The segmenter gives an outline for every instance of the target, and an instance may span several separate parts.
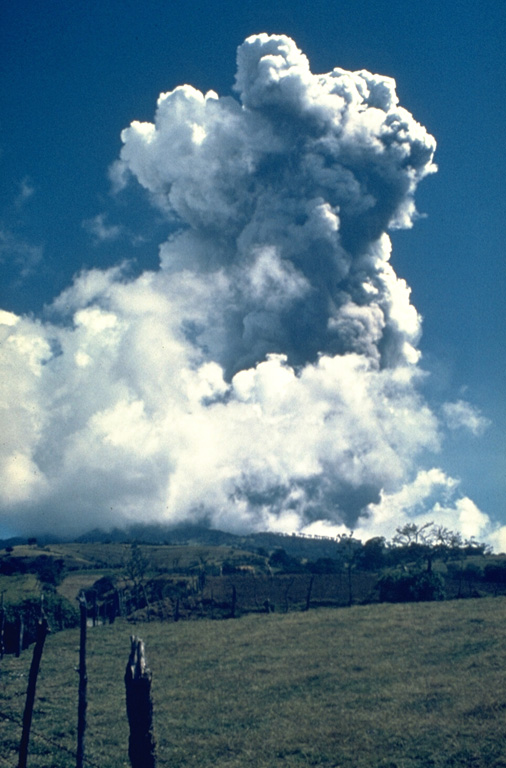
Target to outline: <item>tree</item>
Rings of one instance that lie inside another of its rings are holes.
[[[473,565],[464,567],[464,560],[471,555],[484,554],[488,546],[476,543],[473,539],[465,540],[459,532],[454,532],[443,526],[429,522],[420,525],[409,523],[397,529],[389,553],[390,563],[403,568],[384,575],[379,581],[380,599],[396,601],[407,600],[423,600],[440,599],[443,594],[443,580],[440,574],[433,571],[433,563],[438,560],[446,564],[449,560],[456,561],[447,568],[459,581],[458,596],[461,596],[462,583],[464,579],[472,583],[480,569]]]
[[[142,582],[149,567],[149,561],[144,556],[137,542],[130,545],[130,556],[125,564],[125,568],[127,575],[136,587]]]
[[[484,580],[489,583],[494,584],[496,593],[500,586],[502,589],[506,584],[506,560],[498,560],[486,565],[484,569]]]
[[[290,555],[282,548],[278,548],[273,553],[269,559],[269,565],[274,568],[280,569],[285,573],[300,573],[306,571],[305,567],[299,559]]]
[[[431,532],[434,525],[433,522],[428,522],[422,525],[417,525],[414,523],[409,523],[396,529],[396,533],[392,540],[392,544],[394,548],[400,550],[401,560],[414,563],[417,568],[425,559],[427,572],[431,572],[434,554],[431,548],[432,542],[432,536]]]
[[[375,571],[380,570],[383,566],[385,561],[386,545],[385,538],[381,536],[372,538],[366,541],[360,553],[359,562],[360,567],[368,571]]]
[[[142,592],[146,608],[149,608],[149,603],[146,591],[145,582],[145,577],[149,567],[149,562],[144,556],[138,544],[134,542],[130,548],[130,556],[125,565],[125,570],[128,577],[134,584],[134,594],[136,607],[139,607],[139,596]]]
[[[41,582],[45,585],[54,587],[61,583],[64,573],[65,566],[62,558],[55,559],[46,555],[40,555],[35,560],[30,569],[36,572],[40,582]]]
[[[348,605],[351,606],[353,601],[352,582],[352,572],[356,565],[360,557],[363,547],[362,543],[358,540],[353,538],[353,530],[349,535],[345,534],[338,535],[339,551],[347,576],[348,586]]]
[[[464,541],[460,533],[452,531],[440,525],[436,525],[432,522],[427,522],[421,525],[410,523],[396,529],[396,534],[392,540],[393,547],[391,551],[393,557],[398,562],[413,563],[418,567],[425,562],[426,572],[431,572],[434,561],[438,559],[446,562],[450,559],[457,559],[465,555],[471,545],[471,541]]]

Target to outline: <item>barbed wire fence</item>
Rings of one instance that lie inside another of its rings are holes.
[[[74,764],[77,757],[77,750],[72,749],[53,739],[43,734],[32,726],[30,734],[31,740],[43,742],[58,752],[62,753],[72,759]],[[22,728],[22,718],[0,710],[0,720],[6,720],[18,726],[20,733]],[[17,746],[15,752],[16,756],[11,758],[5,757],[0,753],[0,766],[3,768],[14,768],[17,766]],[[85,754],[84,757],[84,764],[90,768],[104,768],[103,763],[99,763]],[[168,766],[173,763],[163,754],[158,753],[156,760],[157,766]],[[126,741],[125,743],[125,760],[128,759]]]
[[[70,756],[75,760],[77,756],[77,751],[67,747],[66,746],[43,734],[32,726],[30,732],[30,739],[39,740],[49,745],[58,751]],[[18,726],[21,732],[23,725],[22,718],[0,710],[0,719],[9,721]],[[88,765],[92,768],[103,768],[103,766],[85,755],[84,758],[84,763]],[[6,758],[0,755],[0,761],[6,766],[12,767],[11,762]]]

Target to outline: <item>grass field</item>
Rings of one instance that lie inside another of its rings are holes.
[[[201,563],[220,565],[225,559],[247,563],[260,560],[253,553],[224,546],[194,545],[140,544],[139,548],[149,564],[150,568],[172,569],[185,571],[192,568],[198,568]],[[66,558],[74,564],[82,567],[91,566],[98,568],[109,567],[122,567],[130,557],[131,549],[130,544],[116,543],[67,543],[58,545],[50,545],[43,551],[58,557]],[[15,553],[21,552],[21,547],[15,547]]]
[[[133,630],[145,640],[148,662],[153,674],[153,695],[159,766],[206,768],[260,768],[318,766],[333,768],[506,768],[506,597],[419,604],[355,606],[349,609],[321,609],[303,613],[248,615],[239,620],[142,624],[134,628],[123,621],[88,631],[88,728],[86,738],[87,765],[105,768],[127,766],[128,729],[125,711],[123,676]],[[48,637],[39,676],[29,759],[32,768],[73,766],[77,720],[78,630],[69,630]],[[0,666],[0,766],[15,766],[31,651],[26,651],[21,658],[5,657]]]
[[[2,594],[5,604],[21,602],[23,600],[32,597],[38,597],[40,594],[40,585],[35,574],[17,574],[6,576],[0,574],[0,594]]]

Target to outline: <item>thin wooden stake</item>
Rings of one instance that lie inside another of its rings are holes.
[[[5,618],[4,601],[4,590],[1,593],[0,619],[0,659],[3,659],[5,650],[4,641]]]
[[[20,611],[17,618],[17,634],[16,657],[19,658],[23,649],[24,629],[24,624],[23,615]]]
[[[314,574],[312,574],[309,581],[308,589],[306,599],[305,611],[308,611],[310,608],[310,604],[311,596],[314,580]]]
[[[87,616],[87,605],[84,593],[81,593],[79,597],[80,611],[80,643],[79,666],[78,714],[77,745],[76,764],[76,768],[82,768],[84,761],[84,753],[86,722],[87,696],[86,646]]]
[[[39,621],[37,629],[37,634],[29,676],[23,720],[23,726],[22,735],[20,743],[18,768],[26,768],[27,762],[28,747],[35,695],[37,678],[45,640],[49,630],[46,618],[43,616]]]

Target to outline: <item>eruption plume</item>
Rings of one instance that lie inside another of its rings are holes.
[[[138,182],[175,228],[160,248],[160,268],[131,280],[125,267],[84,272],[50,306],[51,323],[2,313],[5,420],[0,492],[3,520],[16,530],[76,532],[140,519],[173,522],[205,520],[215,527],[236,531],[257,530],[358,531],[364,536],[388,534],[406,521],[436,514],[471,535],[481,535],[490,523],[469,498],[458,498],[458,482],[438,469],[416,469],[428,452],[439,450],[440,423],[419,392],[421,319],[410,301],[410,289],[391,267],[389,230],[412,227],[417,215],[413,197],[418,183],[434,170],[435,139],[398,103],[393,79],[364,71],[312,74],[308,60],[289,37],[261,34],[248,38],[238,49],[235,97],[204,94],[187,84],[159,96],[153,123],[134,122],[122,132],[123,150],[110,172],[116,189]],[[482,419],[466,402],[458,407],[478,429]]]

